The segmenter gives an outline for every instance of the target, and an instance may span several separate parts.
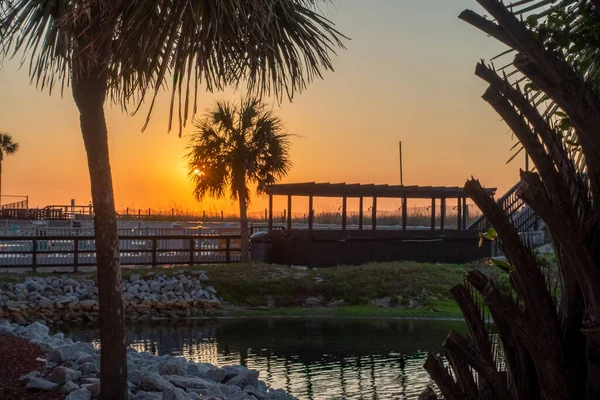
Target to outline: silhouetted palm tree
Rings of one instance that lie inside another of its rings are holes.
[[[148,94],[151,98],[150,111],[159,90],[169,83],[169,76],[173,76],[170,116],[177,100],[180,134],[190,111],[194,112],[201,81],[209,91],[244,82],[253,91],[291,97],[324,71],[332,69],[331,55],[335,47],[343,47],[340,34],[334,29],[333,24],[318,13],[317,6],[323,0],[213,0],[209,1],[133,0],[14,0],[0,2],[0,53],[4,56],[17,54],[30,57],[29,75],[38,88],[52,90],[70,85],[75,103],[80,113],[80,123],[87,155],[94,209],[102,352],[101,357],[101,398],[122,399],[127,398],[127,374],[123,303],[121,296],[121,276],[117,227],[104,107],[107,98],[124,109],[131,105],[137,111]]]
[[[239,104],[219,102],[195,123],[196,129],[191,136],[187,158],[189,175],[194,184],[194,195],[198,201],[208,195],[219,198],[223,197],[228,189],[233,199],[239,202],[241,229],[241,261],[249,261],[249,242],[247,210],[250,199],[248,184],[256,184],[258,193],[263,193],[267,187],[286,175],[291,166],[288,153],[289,143],[289,136],[284,129],[281,120],[266,108],[265,104],[254,98],[243,99]]]
[[[567,0],[556,2],[557,8],[534,18],[527,17],[529,10],[548,5],[551,1],[520,1],[504,4],[498,0],[476,0],[490,16],[466,10],[459,17],[511,48],[511,65],[496,69],[492,63],[479,62],[474,73],[489,84],[482,98],[496,111],[510,128],[534,163],[535,171],[520,171],[521,181],[516,194],[543,220],[555,251],[555,267],[531,249],[531,242],[520,232],[509,212],[489,195],[476,179],[467,180],[465,190],[495,229],[487,232],[484,237],[497,238],[506,261],[488,260],[509,273],[507,286],[477,270],[469,271],[464,284],[455,285],[450,291],[461,308],[469,329],[467,334],[451,331],[444,342],[447,365],[437,355],[429,355],[425,367],[446,399],[600,399],[600,259],[598,255],[600,232],[600,126],[597,53],[600,49],[597,34],[600,23],[600,13],[588,0]],[[419,398],[435,399],[436,395],[430,391]],[[565,141],[565,131],[571,131],[573,135]],[[488,328],[490,319],[494,324],[493,331]],[[544,106],[547,98],[552,104]]]
[[[2,165],[5,157],[11,155],[15,154],[19,148],[19,144],[14,142],[10,134],[4,132],[0,132],[0,202],[1,200],[1,192],[2,184],[1,186],[2,170]]]

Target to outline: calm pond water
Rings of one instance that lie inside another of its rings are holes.
[[[232,364],[241,364],[260,371],[260,378],[272,387],[284,389],[300,399],[314,400],[329,399],[416,399],[418,395],[431,381],[422,366],[428,353],[441,351],[441,343],[452,328],[463,332],[467,327],[460,321],[365,319],[326,319],[272,318],[268,319],[232,319],[139,323],[128,326],[128,342],[135,349],[161,355],[183,356],[197,362],[206,362],[221,366]],[[78,327],[69,329],[62,328],[73,340],[98,341],[98,330]]]

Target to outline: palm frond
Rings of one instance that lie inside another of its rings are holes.
[[[334,28],[333,23],[319,14],[317,6],[322,0],[225,0],[215,1],[193,0],[178,1],[164,0],[18,0],[0,3],[0,47],[2,56],[22,55],[22,63],[29,59],[29,73],[31,80],[38,88],[52,90],[58,84],[63,91],[69,81],[74,66],[83,65],[84,70],[92,57],[99,74],[106,77],[111,100],[126,110],[133,105],[133,112],[137,112],[150,95],[149,120],[158,92],[168,87],[171,91],[169,131],[173,124],[173,115],[177,114],[180,134],[187,121],[197,110],[197,97],[202,83],[209,92],[245,83],[250,93],[259,96],[271,93],[279,102],[285,96],[291,99],[325,71],[333,69],[331,58],[339,48],[344,49],[344,36]],[[99,23],[101,34],[87,39],[88,27]],[[77,48],[79,41],[88,44],[82,48]],[[98,48],[109,48],[104,52],[99,52]]]
[[[540,41],[559,55],[564,57],[568,62],[600,90],[600,60],[599,56],[600,40],[600,16],[594,9],[591,3],[586,0],[522,0],[508,5],[514,14],[520,16],[534,32]],[[551,121],[563,143],[569,150],[569,156],[582,173],[586,171],[585,161],[579,148],[571,145],[577,142],[577,135],[569,120],[559,107],[515,68],[511,58],[502,69],[506,78],[510,78],[514,85],[522,85],[530,100],[535,107],[539,108],[544,117]],[[514,55],[514,51],[510,50],[495,56],[492,60],[502,60],[509,56]],[[512,161],[522,148],[519,146],[508,162]]]
[[[0,132],[0,160],[4,160],[4,156],[15,154],[19,148],[19,144],[13,141],[13,139],[11,135],[5,132]]]
[[[259,193],[265,192],[267,186],[276,182],[287,174],[291,166],[289,154],[290,136],[285,130],[282,121],[257,98],[247,98],[236,104],[227,102],[219,102],[213,107],[208,109],[203,117],[195,121],[195,130],[190,137],[187,156],[188,171],[195,188],[194,195],[199,200],[206,196],[223,197],[228,186],[233,199],[243,198],[250,201],[248,185],[255,184]]]

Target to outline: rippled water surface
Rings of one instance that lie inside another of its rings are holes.
[[[241,364],[260,371],[260,377],[270,386],[284,389],[300,399],[416,399],[418,395],[431,381],[422,366],[428,352],[438,352],[445,337],[451,329],[465,331],[464,322],[425,320],[329,319],[245,319],[201,320],[136,324],[128,326],[128,343],[139,351],[180,356],[199,362],[208,362],[216,365]],[[74,328],[66,331],[75,340],[97,341],[98,331]]]

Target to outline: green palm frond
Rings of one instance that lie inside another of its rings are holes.
[[[16,0],[12,3],[0,1],[0,47],[4,56],[22,56],[24,61],[29,58],[29,75],[37,87],[51,91],[58,84],[62,90],[69,84],[70,72],[74,66],[90,61],[86,54],[94,54],[100,73],[106,75],[111,100],[125,109],[133,104],[133,112],[138,111],[149,94],[150,98],[148,119],[152,111],[157,94],[162,88],[171,87],[169,130],[172,126],[173,115],[177,114],[180,133],[190,115],[197,111],[197,97],[201,84],[210,91],[245,82],[250,93],[257,95],[272,94],[280,101],[285,96],[291,98],[324,72],[333,69],[331,58],[337,48],[344,48],[344,36],[335,29],[333,23],[319,14],[317,7],[321,0],[222,0],[216,1],[194,0],[177,1],[167,0]],[[76,50],[77,38],[87,33],[86,29],[94,23],[100,23],[102,34],[95,38],[90,48]],[[99,10],[100,21],[86,20],[90,8]],[[97,53],[99,48],[107,48],[106,53]]]
[[[563,57],[600,90],[600,15],[588,0],[521,0],[508,5],[514,14],[520,16],[534,32],[545,46]],[[496,69],[501,72],[517,86],[521,87],[531,101],[551,123],[562,142],[571,160],[580,172],[586,172],[585,159],[578,145],[577,134],[569,119],[553,101],[549,100],[547,96],[514,68],[512,61],[504,61],[506,57],[514,56],[514,51],[506,51],[490,60],[495,63],[501,62],[505,65]],[[515,151],[509,161],[513,160],[522,150],[522,146],[515,146]]]

